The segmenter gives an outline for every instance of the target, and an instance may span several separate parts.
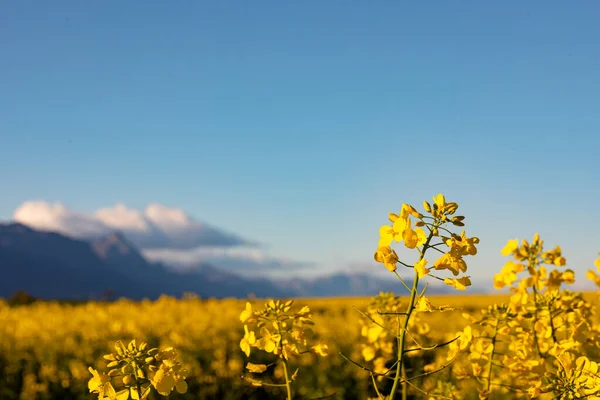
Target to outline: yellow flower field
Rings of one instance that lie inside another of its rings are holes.
[[[188,389],[186,395],[172,394],[171,399],[203,399],[284,398],[278,389],[268,390],[252,387],[240,378],[243,372],[245,356],[238,345],[244,332],[238,317],[246,301],[232,300],[205,300],[193,299],[177,300],[165,297],[155,302],[132,302],[123,300],[112,303],[90,303],[78,305],[64,305],[44,302],[28,306],[8,307],[4,302],[0,307],[0,399],[93,399],[86,386],[89,379],[88,365],[103,369],[103,354],[110,352],[115,341],[137,339],[161,347],[174,346],[180,351],[182,361],[189,370]],[[299,377],[302,385],[298,394],[304,398],[324,396],[333,393],[337,399],[366,399],[369,385],[366,373],[338,356],[340,351],[357,361],[361,359],[360,339],[361,327],[356,309],[365,309],[369,301],[366,297],[353,299],[323,299],[295,300],[299,304],[307,304],[313,311],[316,335],[328,344],[330,356],[322,358],[313,355],[304,362],[307,367]],[[457,310],[441,314],[431,314],[426,320],[431,326],[431,340],[445,338],[447,333],[462,330],[468,322],[460,316],[462,312],[473,313],[489,305],[508,300],[508,296],[493,295],[431,296],[434,305],[450,305]],[[596,295],[590,292],[584,296],[595,304]]]

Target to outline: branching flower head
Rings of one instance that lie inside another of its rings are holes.
[[[275,355],[278,361],[286,365],[286,385],[295,380],[297,372],[287,377],[287,364],[289,360],[302,354],[311,353],[321,356],[327,356],[328,348],[324,343],[309,344],[310,325],[314,325],[309,307],[305,306],[296,311],[292,311],[293,301],[269,300],[261,310],[254,310],[251,303],[247,302],[246,307],[240,315],[240,320],[244,325],[244,335],[240,342],[240,348],[249,358],[253,348]],[[276,364],[276,362],[269,365],[261,364],[256,364],[249,362],[246,367],[250,373],[259,374],[266,372],[269,366]],[[243,378],[255,386],[263,385],[262,381],[247,376]]]
[[[179,393],[184,393],[188,390],[185,380],[187,372],[177,359],[177,352],[171,347],[161,351],[157,348],[148,349],[147,343],[142,343],[138,346],[133,339],[126,347],[120,340],[115,343],[115,352],[105,355],[104,359],[108,361],[107,367],[109,370],[107,374],[101,373],[91,368],[89,370],[92,376],[88,383],[88,387],[91,393],[97,393],[100,400],[109,400],[146,399],[153,388],[161,395],[168,396],[174,389]]]
[[[448,270],[455,277],[467,271],[467,265],[463,258],[466,256],[478,254],[476,246],[480,240],[475,237],[469,238],[463,230],[460,235],[449,230],[449,226],[464,226],[464,217],[454,215],[458,208],[458,204],[454,202],[447,202],[442,194],[433,197],[433,203],[424,202],[423,206],[427,215],[422,214],[409,204],[402,204],[399,214],[391,213],[387,215],[392,225],[380,226],[378,247],[374,255],[375,261],[383,264],[391,272],[396,272],[399,263],[407,267],[413,268],[417,274],[419,279],[431,274],[431,270]],[[400,261],[397,252],[390,247],[394,242],[398,243],[403,242],[406,248],[419,250],[419,258],[416,262],[407,264]],[[456,278],[438,278],[448,285],[462,291],[472,283],[467,275]],[[428,267],[429,262],[425,257],[425,253],[429,248],[433,248],[444,253]],[[440,245],[444,245],[449,249],[445,252],[439,249]],[[437,237],[440,243],[433,243]],[[416,220],[413,225],[413,218]]]

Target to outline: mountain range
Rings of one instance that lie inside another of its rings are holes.
[[[189,270],[178,271],[166,265],[146,260],[141,253],[122,233],[114,232],[104,236],[88,240],[80,240],[54,232],[40,231],[18,223],[0,224],[0,297],[7,298],[21,290],[37,298],[81,300],[125,297],[136,300],[145,298],[156,299],[162,294],[179,297],[187,293],[194,293],[202,298],[220,298],[229,297],[246,298],[250,296],[280,298],[338,296],[363,296],[374,295],[382,291],[400,291],[399,283],[394,280],[385,280],[366,274],[354,274],[338,273],[329,276],[311,279],[272,280],[265,278],[246,278],[217,268],[208,264],[200,264]],[[452,291],[442,287],[433,290],[439,293]]]

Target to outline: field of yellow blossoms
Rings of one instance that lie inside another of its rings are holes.
[[[483,399],[600,399],[600,330],[597,293],[578,293],[568,290],[576,278],[559,246],[547,247],[537,234],[531,239],[510,239],[501,251],[507,260],[492,280],[496,289],[510,288],[509,295],[469,296],[468,258],[476,257],[479,238],[467,236],[465,216],[455,215],[459,205],[438,194],[431,203],[423,201],[423,214],[411,205],[403,204],[399,213],[389,213],[390,224],[381,227],[373,256],[398,282],[398,296],[385,292],[373,298],[315,299],[206,300],[191,296],[181,299],[163,297],[156,301],[66,304],[49,301],[17,306],[0,301],[0,399],[97,399],[104,400],[151,399]],[[462,296],[427,296],[427,281],[438,280],[460,291]],[[584,277],[600,285],[600,258]],[[414,256],[400,259],[394,247],[408,249]],[[411,276],[410,286],[402,277],[407,271]]]

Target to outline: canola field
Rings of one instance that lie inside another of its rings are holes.
[[[170,399],[270,399],[285,398],[285,392],[280,388],[254,387],[242,379],[246,358],[239,345],[244,332],[239,317],[247,302],[238,300],[201,300],[192,298],[181,300],[165,297],[153,302],[134,302],[123,300],[111,303],[89,303],[76,305],[42,302],[30,305],[9,307],[5,302],[0,305],[0,400],[65,399],[96,399],[97,395],[89,394],[88,381],[91,377],[88,366],[103,370],[105,362],[101,355],[111,352],[115,341],[137,339],[156,347],[174,346],[179,352],[181,361],[188,369],[188,388],[185,394],[172,393]],[[339,351],[353,360],[364,361],[361,315],[357,310],[365,310],[370,302],[369,298],[295,300],[296,304],[309,305],[313,315],[315,336],[328,345],[328,357],[312,355],[302,360],[296,386],[297,398],[307,399],[328,396],[333,399],[364,399],[375,396],[368,373],[342,358]],[[449,305],[456,310],[422,316],[430,330],[424,335],[429,343],[436,343],[461,330],[468,324],[462,313],[475,314],[490,305],[508,301],[508,296],[492,295],[459,295],[455,296],[431,296],[433,305]],[[431,382],[453,380],[449,369],[435,376]],[[477,398],[477,389],[462,390],[466,397]],[[596,294],[588,293],[584,297],[596,305]],[[258,300],[251,303],[261,306],[264,301]],[[409,298],[403,297],[399,301],[406,302]],[[416,359],[415,364],[427,362]],[[267,361],[258,357],[255,361]],[[506,395],[498,398],[512,398]]]
[[[510,239],[500,253],[508,259],[493,278],[494,289],[508,289],[505,296],[468,296],[471,283],[465,258],[476,256],[479,238],[466,236],[464,216],[455,215],[459,205],[438,194],[431,203],[423,202],[424,213],[405,203],[398,214],[388,214],[390,224],[381,226],[374,259],[396,277],[402,297],[386,292],[372,298],[309,300],[207,300],[189,296],[181,300],[163,297],[156,301],[71,304],[41,302],[17,307],[0,301],[0,400],[70,399],[132,400],[145,399],[362,399],[369,400],[448,399],[600,399],[600,326],[598,318],[598,293],[577,293],[568,289],[577,280],[559,246],[548,248],[537,233],[532,239]],[[427,282],[433,278],[466,295],[439,297],[427,295]],[[600,286],[600,257],[584,278]],[[401,260],[392,245],[402,245],[414,255]],[[398,274],[398,268],[413,274],[411,285]]]

